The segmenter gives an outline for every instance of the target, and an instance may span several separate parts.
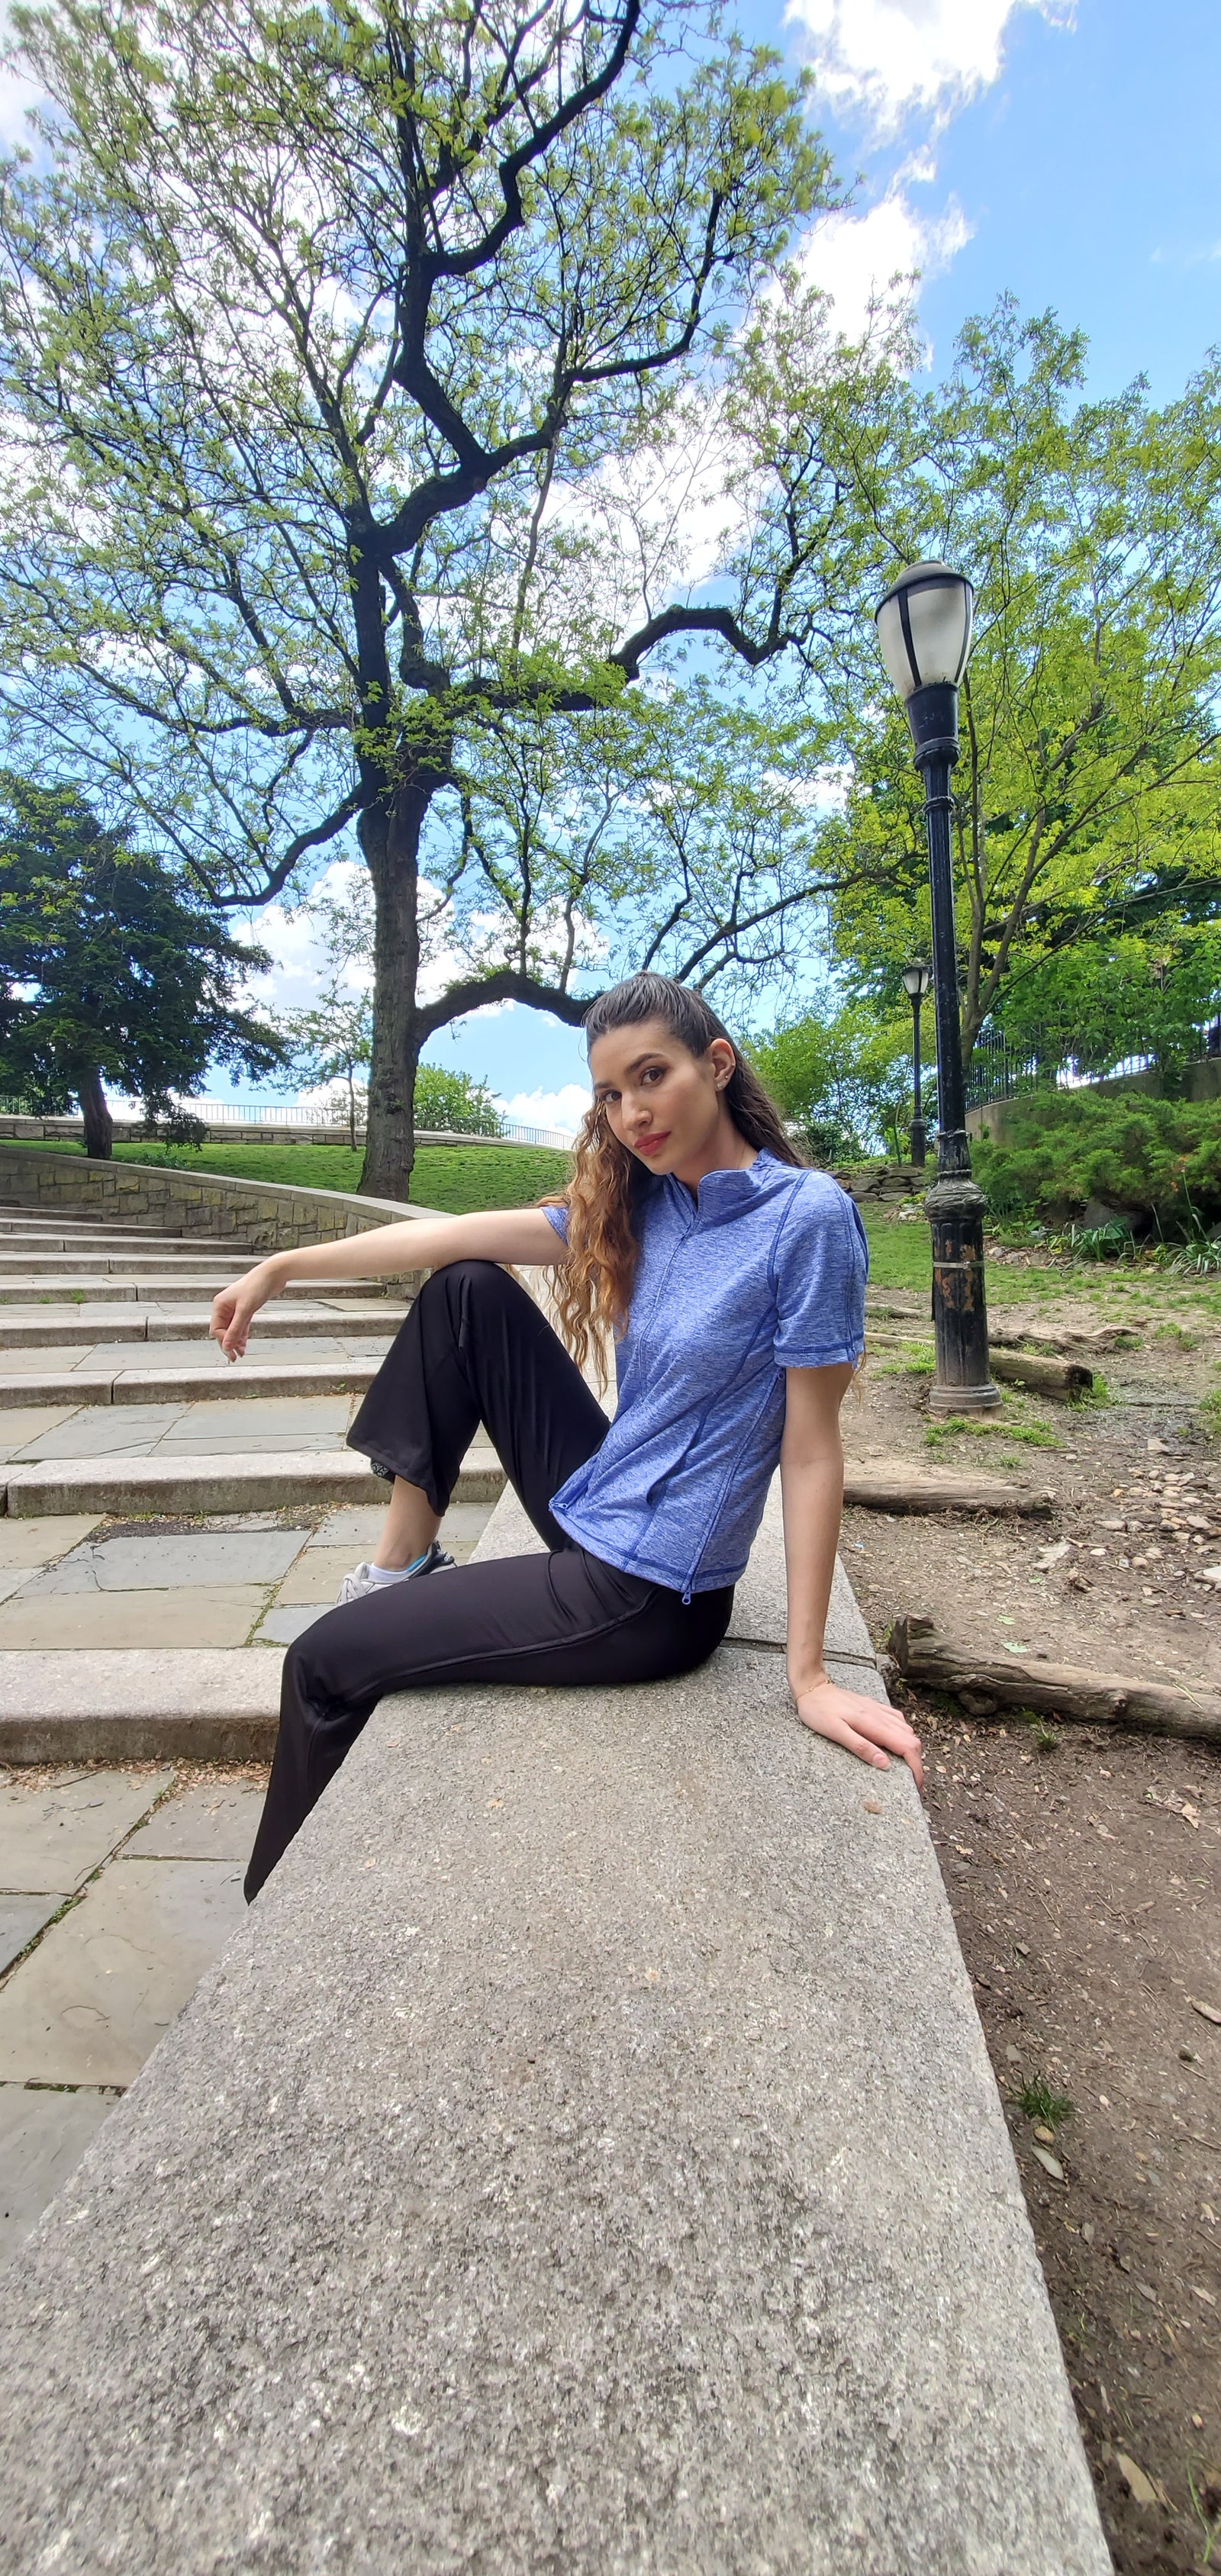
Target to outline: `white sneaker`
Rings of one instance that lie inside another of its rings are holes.
[[[343,1578],[336,1599],[336,1606],[345,1606],[374,1593],[395,1588],[376,1581],[369,1563],[364,1562]],[[400,1578],[406,1582],[439,1570],[452,1569],[456,1561],[434,1540],[421,1563]]]

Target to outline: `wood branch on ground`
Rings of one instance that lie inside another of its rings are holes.
[[[1090,1391],[1094,1383],[1093,1372],[1083,1361],[1042,1351],[1016,1351],[990,1332],[989,1355],[993,1378],[1054,1400],[1071,1401]],[[918,1341],[922,1349],[932,1351],[932,1337],[875,1330],[870,1324],[867,1341],[878,1350],[912,1348]]]
[[[928,1469],[899,1460],[879,1464],[849,1465],[845,1468],[844,1503],[892,1513],[920,1513],[950,1511],[982,1511],[1015,1515],[1045,1515],[1051,1511],[1053,1499],[1050,1489],[1033,1489],[1001,1478]]]
[[[983,1719],[1018,1707],[1070,1722],[1112,1724],[1217,1742],[1221,1740],[1221,1697],[1213,1692],[1151,1682],[1140,1677],[1096,1672],[1061,1664],[1030,1654],[994,1654],[953,1640],[926,1614],[908,1613],[896,1620],[888,1645],[902,1675],[922,1685],[954,1693],[970,1717]]]
[[[1082,1363],[1067,1359],[1003,1350],[990,1343],[990,1367],[994,1378],[1055,1400],[1070,1401],[1090,1391],[1095,1383],[1092,1370]]]

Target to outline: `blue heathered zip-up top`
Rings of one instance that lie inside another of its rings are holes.
[[[550,1508],[569,1537],[602,1561],[690,1596],[734,1583],[744,1571],[780,1451],[785,1415],[785,1369],[857,1362],[863,1351],[867,1245],[857,1207],[826,1173],[790,1167],[765,1150],[745,1169],[714,1171],[700,1181],[697,1198],[671,1174],[645,1181],[633,1216],[640,1249],[627,1329],[617,1345],[618,1408],[602,1446],[555,1494]],[[567,1237],[567,1210],[546,1209],[557,1232]]]

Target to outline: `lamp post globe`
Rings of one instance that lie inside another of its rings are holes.
[[[922,1069],[921,1058],[921,1007],[932,981],[932,969],[926,962],[917,961],[902,970],[902,980],[913,1009],[913,1116],[910,1129],[910,1161],[915,1168],[925,1166],[927,1149],[927,1130],[922,1111],[921,1088]]]
[[[993,1411],[1002,1401],[989,1373],[983,1246],[984,1197],[972,1177],[967,1134],[953,903],[951,772],[958,756],[958,692],[970,656],[975,592],[968,578],[940,561],[924,561],[903,570],[874,611],[882,659],[909,722],[915,763],[923,776],[929,853],[938,1084],[937,1178],[925,1201],[933,1236],[933,1310],[937,1366],[929,1406],[937,1414]],[[912,998],[918,1030],[919,1000]]]

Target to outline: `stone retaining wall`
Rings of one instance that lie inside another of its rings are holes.
[[[230,1240],[252,1251],[267,1252],[345,1237],[393,1222],[412,1221],[437,1213],[417,1206],[339,1192],[158,1165],[94,1161],[32,1146],[0,1144],[0,1201],[75,1216],[95,1216],[146,1225],[172,1234]]]

